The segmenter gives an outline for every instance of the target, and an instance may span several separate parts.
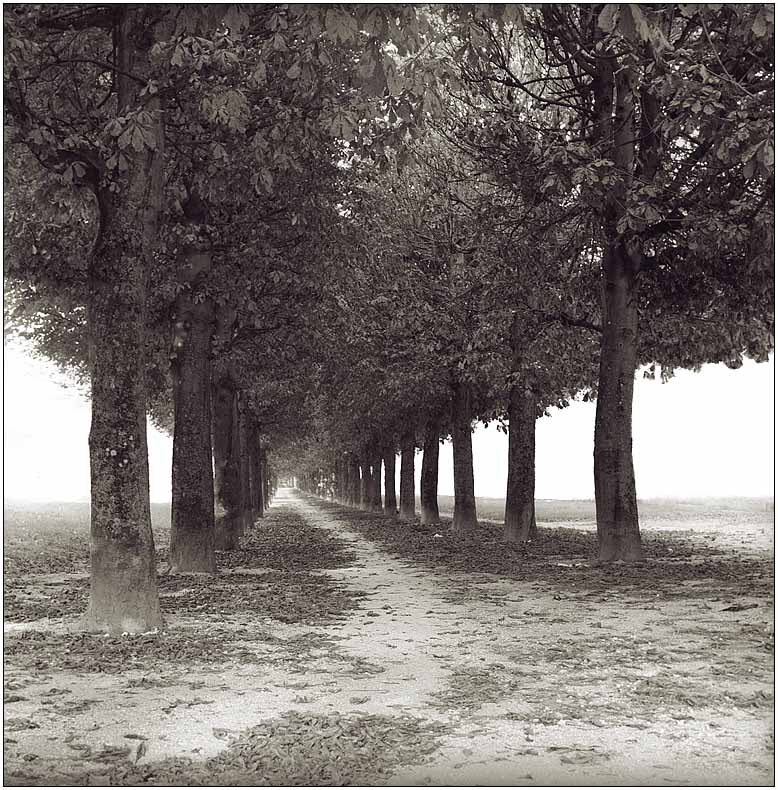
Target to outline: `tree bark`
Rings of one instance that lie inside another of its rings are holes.
[[[250,474],[251,462],[250,457],[249,418],[244,392],[238,394],[238,428],[239,450],[239,461],[241,485],[241,512],[240,535],[244,534],[250,530],[254,522],[254,515],[252,505]]]
[[[635,88],[637,76],[628,60],[620,62],[614,57],[603,57],[598,62],[593,88],[595,99],[596,137],[612,145],[611,154],[620,177],[606,195],[602,222],[604,251],[601,268],[602,300],[602,331],[594,448],[594,469],[599,557],[601,562],[643,560],[639,528],[636,488],[632,455],[632,407],[638,336],[637,279],[642,260],[639,245],[632,247],[619,233],[619,221],[624,215],[627,196],[634,180],[638,136],[635,127]],[[650,184],[657,170],[656,139],[642,140],[639,165],[641,183]],[[642,109],[653,116],[657,108],[648,100]]]
[[[371,453],[371,511],[376,512],[381,512],[383,508],[382,506],[381,483],[382,459],[380,450],[376,444]]]
[[[393,516],[397,514],[396,481],[396,458],[393,446],[386,448],[383,456],[384,464],[384,489],[385,493],[384,498],[384,508],[385,512]]]
[[[215,573],[213,468],[211,436],[211,340],[214,318],[212,302],[208,299],[195,301],[191,288],[183,291],[177,298],[171,358],[173,384],[174,421],[170,550],[170,565],[173,570],[181,571]],[[184,252],[181,270],[181,280],[193,287],[200,276],[211,270],[211,245],[204,239],[198,244],[193,244]],[[195,230],[207,222],[204,206],[198,199],[191,199],[185,207],[187,218]]]
[[[415,519],[415,471],[414,467],[415,457],[415,436],[413,432],[409,432],[403,435],[401,443],[400,498],[400,517],[408,519]]]
[[[89,268],[89,294],[88,313],[90,348],[92,417],[89,439],[91,498],[90,557],[91,562],[90,599],[82,624],[84,630],[113,633],[149,631],[162,626],[158,595],[155,552],[150,515],[148,457],[146,433],[145,334],[147,273],[157,236],[162,197],[163,131],[159,98],[153,98],[148,107],[154,118],[155,150],[126,154],[130,165],[126,189],[115,197],[105,190],[100,193],[101,223],[97,247]],[[120,114],[139,104],[139,85],[121,73],[148,73],[148,42],[144,7],[125,7],[119,11],[116,39],[118,104]]]
[[[537,531],[534,500],[535,486],[535,451],[536,399],[531,391],[519,383],[511,387],[509,403],[509,434],[508,467],[504,535],[506,541],[516,543],[528,541]]]
[[[250,483],[252,502],[252,509],[256,518],[264,518],[264,491],[263,478],[264,472],[262,462],[261,437],[261,427],[253,418],[249,423],[249,451],[251,479]]]
[[[472,423],[470,385],[465,383],[457,383],[454,388],[452,415],[452,430],[454,489],[455,502],[452,529],[454,534],[462,535],[470,532],[478,527],[474,491],[474,480],[471,427]]]
[[[348,454],[344,454],[341,461],[340,468],[340,482],[341,486],[340,497],[340,502],[344,505],[348,505],[350,500],[351,480],[352,471]]]
[[[369,455],[365,450],[360,461],[361,474],[360,481],[360,486],[359,507],[363,510],[370,510],[372,505],[372,476]]]
[[[594,460],[595,495],[600,562],[637,561],[643,558],[639,527],[636,489],[632,453],[632,408],[635,370],[637,365],[637,331],[638,325],[636,276],[632,273],[630,257],[621,245],[611,245],[606,250],[603,263],[603,328],[595,427]]]
[[[232,550],[238,547],[242,513],[240,459],[240,447],[238,427],[237,392],[232,378],[225,374],[214,384],[213,399],[213,439],[216,497],[216,501],[222,511],[216,520],[216,548],[220,550]]]
[[[438,422],[434,420],[429,420],[425,428],[420,486],[421,524],[435,524],[440,522],[438,503],[438,468],[440,441],[440,427]]]
[[[260,446],[260,455],[262,470],[262,481],[263,503],[265,511],[270,505],[272,500],[271,487],[271,473],[268,461],[267,448]]]
[[[360,476],[360,466],[358,460],[352,455],[348,457],[351,470],[351,477],[350,500],[349,504],[355,507],[360,507],[360,493],[362,486],[362,482]]]

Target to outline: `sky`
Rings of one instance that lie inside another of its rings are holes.
[[[774,495],[774,412],[775,358],[761,365],[748,361],[736,372],[721,365],[706,365],[699,374],[680,370],[668,384],[636,377],[634,409],[633,444],[638,497],[769,496]],[[9,344],[4,350],[4,498],[40,501],[86,501],[89,496],[88,436],[90,420],[89,404],[52,365],[31,357]],[[540,499],[592,499],[594,495],[592,464],[595,404],[577,402],[538,421],[536,443],[536,497]],[[474,433],[475,496],[504,497],[507,473],[507,437],[494,428],[480,427]],[[148,426],[151,501],[169,502],[172,439]],[[446,442],[440,453],[439,494],[453,494],[451,444]],[[418,480],[421,458],[418,454],[416,468]]]

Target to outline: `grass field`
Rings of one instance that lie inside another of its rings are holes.
[[[772,521],[774,514],[774,498],[746,498],[639,499],[639,514],[647,524],[656,521],[669,521],[730,520],[734,516],[748,520]],[[577,522],[595,523],[595,504],[593,500],[536,500],[536,515],[539,522],[550,524],[563,522],[567,525]],[[476,499],[479,518],[489,521],[501,522],[504,517],[505,500],[501,498],[481,498]],[[441,513],[453,513],[454,497],[440,495],[439,506]]]

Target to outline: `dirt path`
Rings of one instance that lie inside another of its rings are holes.
[[[627,711],[618,691],[629,683],[631,671],[620,664],[619,653],[641,641],[650,655],[632,671],[649,685],[652,679],[662,682],[665,652],[678,639],[668,639],[682,621],[704,622],[707,607],[677,601],[662,606],[631,607],[626,613],[618,604],[589,606],[576,595],[562,601],[530,584],[494,578],[452,578],[451,574],[430,575],[388,555],[310,502],[294,501],[308,520],[349,540],[360,560],[348,571],[330,571],[368,592],[368,612],[341,629],[345,648],[389,667],[381,685],[365,688],[371,711],[393,706],[420,717],[441,717],[456,728],[432,763],[400,772],[393,778],[395,784],[770,784],[769,719],[721,715],[715,708],[703,719],[660,713],[657,721],[640,718],[640,710]],[[463,588],[479,583],[478,594],[460,602],[451,599]],[[621,727],[607,720],[614,709],[624,719]],[[399,694],[382,685],[401,681],[405,684]],[[696,668],[681,661],[676,671],[682,674]],[[769,692],[769,684],[756,683],[760,690]]]
[[[764,644],[773,617],[767,604],[731,614],[690,587],[688,596],[652,601],[635,598],[603,600],[583,588],[561,595],[541,580],[517,581],[481,573],[433,572],[389,555],[349,525],[349,513],[282,490],[274,505],[279,513],[299,514],[311,526],[333,532],[355,554],[348,566],[314,572],[361,596],[358,607],[337,623],[318,626],[280,623],[247,610],[224,621],[193,613],[167,620],[172,633],[191,634],[215,651],[212,663],[193,672],[187,651],[151,672],[135,668],[104,675],[35,667],[6,673],[6,756],[6,766],[29,766],[31,776],[66,779],[72,766],[91,765],[93,784],[120,749],[144,743],[136,764],[146,766],[169,757],[210,758],[224,750],[233,734],[291,710],[313,716],[337,713],[412,716],[445,726],[439,748],[419,765],[396,769],[387,782],[394,785],[683,784],[771,784],[773,775],[771,656]],[[264,572],[269,569],[233,567],[221,575],[224,582]],[[46,627],[67,632],[75,620],[66,617]],[[229,656],[220,657],[220,645],[230,643]]]

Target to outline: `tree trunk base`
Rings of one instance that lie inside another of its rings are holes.
[[[135,634],[162,628],[163,622],[160,612],[156,580],[156,567],[144,553],[107,541],[93,538],[91,550],[91,585],[89,605],[80,625],[84,631],[114,634],[130,633]]]
[[[609,564],[617,562],[632,563],[641,563],[645,562],[645,557],[639,537],[631,539],[623,539],[601,540],[599,550],[597,564]]]
[[[223,551],[229,551],[237,549],[239,545],[238,524],[235,524],[233,519],[225,516],[221,516],[216,521],[214,537],[216,550]]]
[[[534,501],[531,506],[526,506],[518,512],[508,512],[507,505],[503,535],[503,541],[515,544],[528,543],[537,537],[537,526],[535,514]]]
[[[179,573],[189,572],[198,573],[215,574],[217,570],[216,560],[213,551],[213,540],[211,535],[206,541],[205,536],[195,541],[195,536],[190,533],[186,544],[179,546],[171,546],[169,557],[170,572]]]
[[[503,540],[508,543],[517,544],[524,544],[529,543],[533,540],[529,524],[524,526],[514,525],[510,526],[506,524],[503,534]]]
[[[426,525],[436,524],[440,523],[440,517],[438,511],[425,508],[426,507],[422,506],[421,513],[421,524]]]
[[[456,536],[461,537],[467,536],[478,529],[479,525],[475,514],[470,513],[459,516],[456,513],[452,522],[451,533]]]

